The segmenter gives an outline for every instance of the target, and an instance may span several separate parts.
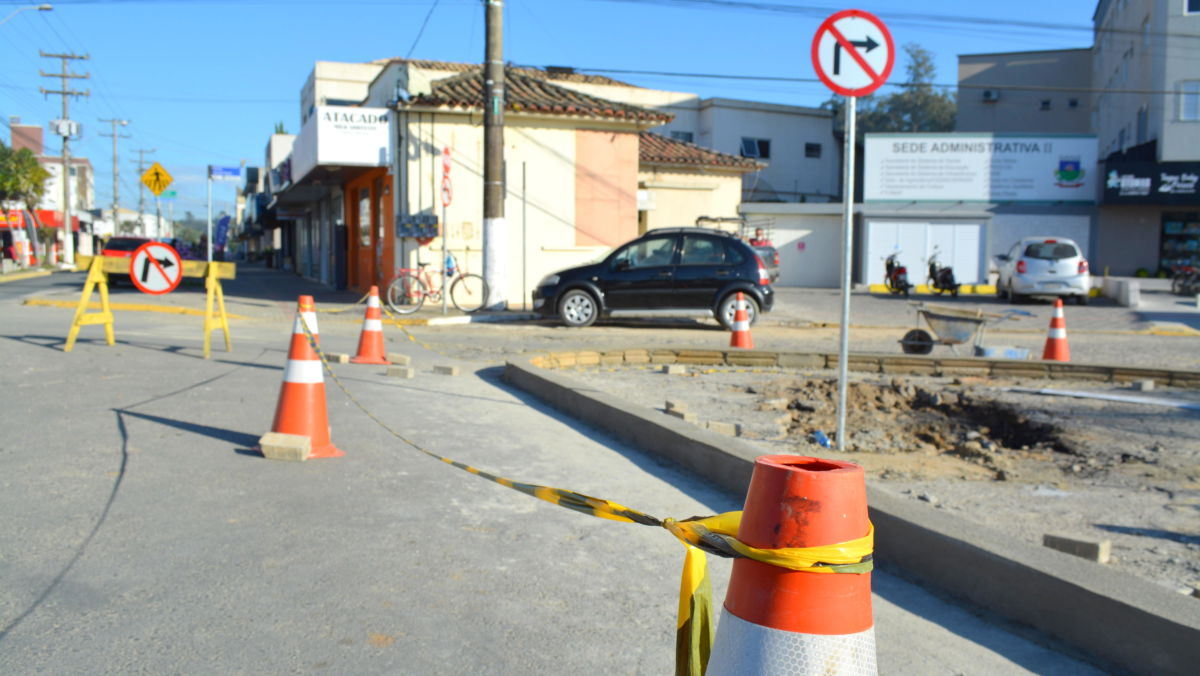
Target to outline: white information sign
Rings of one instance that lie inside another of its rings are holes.
[[[928,133],[894,134],[865,135],[864,200],[870,202],[946,201],[983,202],[1054,202],[1095,203],[1097,196],[1098,165],[1096,137],[1079,135],[1021,135],[974,133]]]

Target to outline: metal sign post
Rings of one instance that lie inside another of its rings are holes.
[[[448,259],[448,233],[447,208],[451,202],[452,194],[450,179],[451,157],[449,146],[444,146],[442,153],[442,176],[441,193],[442,215],[441,223],[442,259],[443,273],[441,279],[442,315],[448,314],[448,298],[449,290],[448,279],[449,269],[447,265]]]
[[[833,14],[822,23],[814,36],[811,48],[812,62],[818,77],[833,91],[845,97],[845,131],[843,157],[843,177],[842,306],[839,336],[837,426],[835,443],[840,451],[849,450],[846,421],[850,310],[850,297],[852,281],[856,113],[856,97],[872,93],[885,82],[893,67],[895,51],[890,33],[882,22],[872,14],[859,10],[845,10]]]

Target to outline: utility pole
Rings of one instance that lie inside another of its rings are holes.
[[[71,96],[90,96],[90,91],[77,91],[69,88],[69,79],[87,79],[91,74],[75,74],[68,71],[70,60],[86,60],[91,58],[87,55],[47,53],[39,50],[40,56],[44,58],[58,58],[62,60],[61,73],[49,73],[39,70],[40,75],[44,77],[56,77],[61,79],[61,90],[50,90],[39,88],[42,95],[57,94],[62,96],[62,119],[56,122],[56,132],[62,136],[63,221],[65,233],[64,238],[63,263],[74,266],[74,244],[71,223],[72,215],[71,194],[70,159],[69,139],[76,131],[78,126],[69,119],[69,100]]]
[[[139,214],[138,221],[138,227],[142,229],[142,236],[149,236],[145,229],[145,201],[144,196],[145,186],[141,181],[141,176],[145,173],[144,159],[145,155],[154,153],[157,149],[137,149],[132,152],[138,153],[139,157],[137,161],[138,167],[139,193],[138,210]]]
[[[131,135],[118,133],[117,126],[127,126],[130,120],[117,119],[100,119],[99,122],[106,122],[112,124],[112,134],[101,133],[98,135],[112,137],[113,141],[113,196],[112,207],[113,231],[114,235],[118,234],[119,222],[119,178],[118,147],[118,138],[131,138]]]
[[[506,104],[503,53],[503,0],[484,0],[486,4],[486,34],[484,76],[484,132],[483,259],[484,277],[489,290],[489,297],[486,302],[489,309],[506,309],[508,232],[505,219],[504,153],[503,143],[504,111]]]

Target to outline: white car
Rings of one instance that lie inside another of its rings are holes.
[[[1031,296],[1042,296],[1073,297],[1080,306],[1087,303],[1091,286],[1088,262],[1083,256],[1077,244],[1073,240],[1057,237],[1026,237],[1014,244],[1007,253],[996,256],[999,272],[997,283],[997,294],[1013,302],[1020,302]]]

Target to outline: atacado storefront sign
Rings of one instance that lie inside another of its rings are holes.
[[[1106,169],[1103,203],[1110,204],[1200,205],[1200,162],[1117,162],[1111,161],[1104,164]]]
[[[864,178],[864,200],[870,202],[945,201],[960,202],[1052,202],[1095,203],[1098,179],[1096,137],[1087,135],[1021,135],[974,133],[925,133],[897,134],[888,133],[865,135]]]

